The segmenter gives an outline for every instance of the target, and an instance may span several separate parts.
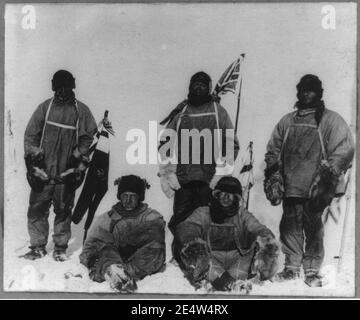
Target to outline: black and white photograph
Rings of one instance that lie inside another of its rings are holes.
[[[252,2],[169,3],[5,3],[4,68],[4,191],[3,292],[64,293],[111,294],[118,297],[159,294],[183,296],[232,298],[331,297],[351,298],[355,296],[355,254],[356,242],[355,205],[357,89],[357,4],[350,2]]]

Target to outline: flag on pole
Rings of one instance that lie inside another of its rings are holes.
[[[245,54],[241,54],[239,58],[232,62],[219,79],[212,93],[215,96],[223,95],[229,92],[235,94],[239,83],[238,97],[237,102],[237,109],[235,125],[235,135],[237,132],[238,120],[240,108],[242,81],[242,68],[245,56]],[[238,157],[235,163],[232,176],[239,180],[243,189],[243,199],[247,209],[249,206],[249,202],[250,190],[254,184],[253,163],[254,163],[253,156],[253,143],[251,140],[246,150],[246,153],[242,158]]]
[[[108,189],[109,154],[110,151],[109,146],[109,133],[114,135],[114,131],[111,124],[108,119],[108,111],[105,111],[104,118],[99,124],[94,143],[90,148],[90,154],[93,153],[83,188],[76,205],[72,216],[72,220],[76,225],[81,221],[87,211],[88,213],[84,228],[84,236],[83,240],[85,241],[88,229],[89,229],[94,217],[96,211],[101,201]]]
[[[242,69],[241,67],[243,63],[245,58],[245,54],[241,54],[239,58],[234,61],[225,71],[220,78],[215,87],[212,94],[215,97],[219,97],[219,95],[223,95],[229,92],[234,93],[236,92],[236,87],[239,82],[239,86],[237,102],[237,109],[235,123],[235,134],[237,133],[238,125],[238,121],[240,109],[241,94],[242,84]]]
[[[227,68],[218,81],[213,91],[213,95],[217,96],[226,94],[226,93],[230,92],[234,94],[236,92],[236,88],[239,81],[241,68],[241,64],[245,56],[245,54],[241,54],[241,56],[230,64],[231,65]]]
[[[242,196],[247,210],[249,206],[250,190],[255,183],[254,179],[253,168],[254,159],[253,158],[253,143],[251,140],[242,159],[238,156],[232,175],[237,178],[240,182],[242,186],[243,195]]]

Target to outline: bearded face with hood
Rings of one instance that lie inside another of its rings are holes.
[[[309,111],[315,110],[315,118],[318,125],[325,108],[324,103],[322,100],[323,92],[322,83],[320,79],[316,76],[311,74],[307,74],[302,77],[296,87],[297,89],[297,96],[298,100],[294,106],[301,112],[307,112],[301,110],[311,110]]]
[[[212,84],[210,76],[206,73],[202,71],[195,73],[191,78],[189,88],[188,98],[188,102],[193,106],[199,106],[211,101],[212,99],[211,92],[212,88]]]
[[[57,103],[69,103],[73,102],[75,98],[75,93],[74,95],[73,89],[75,89],[75,79],[71,73],[65,70],[59,70],[53,75],[52,84],[52,89],[54,92],[54,98]]]

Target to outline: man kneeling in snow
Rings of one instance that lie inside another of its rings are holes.
[[[278,262],[279,248],[272,232],[258,221],[255,217],[240,205],[242,198],[242,188],[240,183],[235,177],[222,177],[215,187],[209,206],[199,207],[184,221],[177,226],[175,234],[176,252],[175,257],[188,280],[197,288],[204,286],[212,290],[225,291],[244,291],[248,293],[251,289],[251,282],[245,280],[253,278],[261,281],[271,279],[277,270]]]
[[[80,257],[80,262],[90,270],[89,276],[93,281],[102,282],[106,279],[112,288],[121,292],[131,292],[137,289],[136,281],[159,271],[163,268],[165,260],[165,223],[161,214],[144,204],[145,189],[150,187],[145,180],[133,175],[118,178],[115,182],[118,186],[117,196],[120,201],[113,206],[111,210],[102,215],[91,229]]]

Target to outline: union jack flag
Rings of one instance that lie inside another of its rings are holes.
[[[241,54],[240,58],[237,59],[227,68],[218,81],[213,91],[213,95],[217,96],[225,94],[228,92],[235,93],[237,84],[240,76],[241,63],[243,60],[245,56],[245,54]]]

